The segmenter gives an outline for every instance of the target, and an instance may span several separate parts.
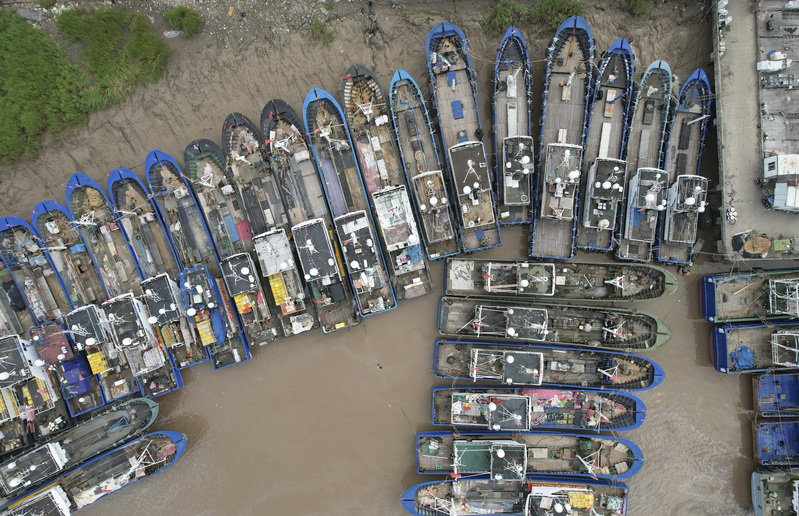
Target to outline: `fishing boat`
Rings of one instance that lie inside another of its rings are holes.
[[[93,375],[85,358],[81,353],[75,351],[70,331],[64,328],[59,321],[51,321],[30,330],[31,342],[39,359],[52,375],[54,375],[60,388],[61,398],[67,406],[70,416],[76,417],[105,405],[106,401],[103,396],[97,378]]]
[[[107,306],[85,305],[74,310],[65,316],[65,324],[69,330],[78,351],[83,352],[87,358],[92,374],[96,375],[97,380],[102,389],[103,397],[106,401],[111,402],[139,392],[140,387],[130,367],[124,351],[115,339],[114,332],[109,317],[105,310]]]
[[[532,346],[504,342],[498,343],[439,340],[436,344],[434,371],[437,377],[478,381],[501,382],[506,385],[533,386],[581,387],[585,389],[640,390],[650,389],[662,383],[665,373],[657,363],[640,356],[622,352],[589,350],[562,346]]]
[[[199,338],[201,344],[206,347],[211,357],[213,368],[218,370],[251,360],[251,353],[240,327],[235,310],[226,291],[223,278],[213,277],[206,267],[202,265],[180,272],[177,279],[185,312],[196,329],[195,333]]]
[[[796,505],[799,498],[796,488],[799,478],[799,467],[760,467],[753,472],[751,478],[751,498],[755,516],[781,516],[789,513]]]
[[[359,324],[359,313],[356,301],[339,261],[328,231],[333,225],[318,172],[300,121],[295,111],[284,100],[271,100],[264,106],[261,117],[261,129],[265,137],[268,160],[281,185],[280,190],[292,228],[291,233],[302,273],[303,282],[309,297],[301,300],[299,289],[293,296],[298,307],[300,301],[313,308],[323,332],[327,333]],[[297,279],[292,276],[300,272],[289,249],[285,248],[283,236],[277,234],[256,237],[256,249],[262,269],[268,278],[270,272],[282,275],[286,272],[290,276],[284,279],[292,287]],[[295,323],[306,329],[310,313],[307,305],[306,311],[290,318],[293,333]],[[265,245],[272,239],[279,240],[281,252],[273,256],[275,247]],[[321,270],[319,266],[323,261],[326,265]],[[323,269],[328,271],[323,275],[318,272]]]
[[[41,429],[50,430],[49,422],[53,424],[52,433],[68,426],[71,422],[66,410],[58,395],[53,379],[46,370],[44,362],[39,359],[33,346],[30,341],[22,339],[16,334],[0,338],[0,402],[0,428],[5,436],[0,444],[0,455],[6,457],[34,444],[35,437],[26,430],[27,423],[31,421]],[[44,424],[47,418],[49,423]]]
[[[707,275],[703,276],[700,283],[700,307],[703,317],[709,322],[721,323],[751,321],[761,321],[765,319],[789,319],[799,317],[799,269],[785,269],[765,270],[757,268],[747,272],[732,272]]]
[[[94,180],[81,173],[75,173],[67,182],[66,197],[72,220],[87,245],[110,297],[114,297],[129,292],[138,292],[141,279],[141,273],[135,255],[129,246],[124,227],[120,223],[103,190]]]
[[[359,309],[344,275],[339,253],[334,248],[325,219],[312,219],[291,228],[305,280],[309,286],[324,334],[352,327],[360,323]]]
[[[16,456],[0,464],[0,505],[39,486],[48,480],[74,468],[102,453],[145,433],[155,421],[159,412],[157,403],[144,398],[135,398],[112,406],[95,414],[90,418],[52,437],[38,442],[36,448]]]
[[[623,230],[616,249],[616,258],[649,263],[655,241],[659,212],[664,210],[667,203],[668,174],[660,168],[662,152],[666,146],[672,84],[671,69],[665,61],[655,60],[644,72],[637,91],[629,124],[628,143],[624,150],[630,177],[627,192],[627,206],[624,215]]]
[[[777,417],[790,417],[799,415],[799,375],[795,372],[780,372],[778,373],[766,373],[753,375],[753,397],[754,401],[753,408],[758,417],[764,418]]]
[[[621,431],[635,429],[642,425],[646,416],[646,407],[640,399],[630,394],[611,391],[599,391],[544,388],[480,388],[434,387],[432,403],[432,425],[497,432],[501,431],[512,432],[543,429],[594,431]]]
[[[584,19],[573,15],[560,25],[548,49],[539,142],[537,185],[535,189],[538,210],[534,213],[530,252],[531,256],[552,259],[569,259],[573,258],[580,189],[582,181],[583,146],[588,127],[588,109],[592,93],[594,45],[590,29]]]
[[[493,194],[491,176],[482,139],[483,135],[477,105],[475,74],[471,64],[468,45],[465,35],[456,25],[442,21],[430,30],[425,41],[428,69],[433,90],[433,99],[437,114],[440,134],[444,147],[447,151],[447,162],[450,172],[450,189],[456,200],[463,251],[470,252],[500,246],[502,242]]]
[[[470,258],[449,258],[447,262],[445,294],[469,297],[473,296],[507,298],[544,298],[564,300],[608,300],[633,301],[663,297],[675,291],[677,286],[676,278],[670,273],[660,268],[644,264],[584,263],[555,264],[520,260],[494,260]]]
[[[139,299],[129,293],[107,301],[103,306],[108,318],[117,348],[135,377],[139,385],[142,395],[152,398],[171,392],[183,386],[181,374],[174,366],[162,341],[158,339],[150,323],[146,307]]]
[[[186,436],[177,432],[163,431],[146,435],[105,453],[62,475],[54,481],[6,505],[7,514],[17,516],[36,514],[44,514],[58,516],[67,516],[123,488],[131,485],[168,468],[183,455],[187,445]]]
[[[0,221],[0,254],[8,275],[0,277],[4,283],[11,281],[21,294],[30,314],[25,314],[24,310],[15,310],[26,333],[32,326],[54,320],[72,309],[71,300],[47,252],[29,224],[19,217],[3,217]]]
[[[390,111],[406,178],[410,187],[409,193],[419,220],[427,256],[431,261],[460,253],[460,246],[447,191],[447,187],[439,157],[435,136],[421,90],[410,74],[403,70],[398,70],[393,74],[389,95]]]
[[[625,309],[558,304],[539,304],[520,301],[505,301],[488,298],[464,298],[445,296],[440,299],[438,317],[438,330],[441,335],[458,338],[462,337],[517,342],[543,342],[604,349],[641,351],[660,347],[671,338],[671,331],[664,321],[652,314]]]
[[[237,314],[248,342],[251,346],[262,345],[276,340],[282,334],[274,324],[272,313],[267,305],[266,297],[257,278],[258,272],[249,253],[240,253],[221,260],[220,266],[227,293],[231,296]]]
[[[130,170],[123,168],[117,168],[108,177],[108,191],[112,206],[129,240],[130,247],[133,251],[145,280],[165,272],[173,279],[179,270],[179,266],[162,221],[152,200],[149,192],[139,178]]]
[[[294,335],[308,331],[318,326],[317,321],[306,302],[306,292],[305,283],[301,280],[295,260],[293,248],[285,230],[281,228],[270,231],[254,237],[255,249],[263,276],[267,279],[276,307],[280,312],[277,318],[282,323],[282,334],[286,336]]]
[[[726,374],[761,372],[799,368],[799,324],[795,321],[766,321],[758,322],[716,325],[712,331],[710,350],[715,369]]]
[[[177,255],[180,266],[184,270],[202,265],[206,266],[212,275],[219,277],[219,268],[218,259],[210,233],[188,180],[172,156],[154,149],[147,156],[145,163],[148,184],[158,211],[167,228],[172,246]]]
[[[704,71],[698,69],[688,79],[682,87],[671,124],[670,135],[662,158],[661,167],[668,172],[669,180],[668,204],[662,222],[657,257],[658,261],[675,264],[686,265],[692,263],[694,256],[694,247],[699,214],[705,210],[708,185],[708,180],[698,174],[707,128],[711,113],[711,105],[712,95],[709,81]]]
[[[757,419],[753,422],[754,460],[764,466],[794,466],[799,465],[799,424],[799,420],[786,418],[778,419]]]
[[[202,343],[197,327],[192,318],[188,317],[178,285],[167,273],[161,273],[142,282],[143,298],[150,316],[148,320],[159,339],[169,351],[177,368],[181,369],[201,363],[209,359],[207,348]]]
[[[492,103],[494,135],[493,140],[496,183],[497,187],[499,220],[502,225],[526,224],[532,222],[531,213],[532,178],[535,171],[531,108],[532,100],[532,75],[526,43],[516,27],[510,27],[501,40],[496,58],[493,79],[494,90]]]
[[[103,303],[107,298],[106,288],[87,245],[67,208],[55,201],[45,201],[35,205],[31,217],[33,231],[46,248],[74,306],[81,306],[91,303]]]
[[[361,178],[344,116],[337,102],[327,92],[315,87],[306,96],[303,108],[305,128],[310,140],[312,150],[315,157],[330,211],[334,219],[334,227],[357,302],[361,316],[369,316],[396,308],[396,297],[388,277],[380,246],[375,237],[375,232],[364,185]]]
[[[482,514],[492,514],[526,516],[576,516],[580,514],[595,516],[626,516],[628,489],[624,482],[586,478],[552,477],[535,475],[520,480],[493,480],[486,476],[427,482],[413,486],[402,495],[401,504],[411,514],[417,516],[464,516]]]
[[[405,183],[400,156],[396,146],[396,138],[389,120],[388,106],[379,82],[370,69],[356,63],[348,69],[342,84],[343,107],[359,164],[368,199],[379,230],[378,234],[387,257],[393,290],[399,300],[415,298],[430,293],[433,287],[414,212],[411,206]]]
[[[629,440],[615,437],[609,438],[588,435],[544,432],[501,432],[490,434],[475,432],[437,432],[417,432],[416,445],[416,469],[419,474],[450,474],[457,478],[464,475],[488,475],[493,480],[523,480],[525,476],[537,474],[571,476],[625,480],[635,475],[643,467],[644,457],[639,447]]]

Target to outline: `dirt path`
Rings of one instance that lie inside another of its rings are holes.
[[[490,128],[491,75],[499,38],[486,36],[479,25],[488,10],[484,2],[469,1],[389,3],[373,2],[379,30],[369,37],[368,1],[329,2],[330,10],[321,2],[308,0],[300,2],[269,0],[227,2],[207,0],[195,5],[203,12],[208,25],[198,37],[188,40],[180,38],[168,40],[176,51],[168,69],[159,83],[142,86],[125,104],[92,115],[87,126],[66,130],[57,141],[46,144],[38,159],[0,167],[0,191],[5,192],[5,214],[28,217],[34,204],[49,198],[64,202],[64,185],[69,176],[78,170],[105,184],[107,175],[116,167],[130,168],[142,178],[145,154],[156,147],[182,160],[184,147],[199,136],[219,141],[222,121],[229,112],[240,111],[257,123],[264,103],[273,98],[283,98],[299,112],[306,92],[317,85],[340,97],[340,78],[350,64],[358,62],[373,68],[386,89],[394,70],[402,68],[410,72],[424,88],[428,83],[423,46],[426,34],[437,21],[448,20],[460,26],[468,38],[479,80],[481,113],[487,136]],[[666,58],[679,78],[701,65],[710,73],[710,22],[699,7],[684,8],[680,2],[659,3],[653,19],[635,18],[614,8],[598,9],[593,6],[611,3],[606,0],[587,0],[589,7],[584,15],[593,32],[598,55],[620,36],[628,37],[636,53],[636,67],[640,73],[653,59]],[[548,28],[521,26],[530,49],[536,92],[542,91],[543,57],[554,32]],[[336,37],[328,46],[312,40],[309,27],[315,15],[327,20]],[[159,31],[168,29],[161,13],[172,4],[171,0],[131,4],[154,18]],[[226,16],[232,4],[235,16]]]

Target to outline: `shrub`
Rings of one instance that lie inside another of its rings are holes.
[[[636,16],[640,15],[644,15],[651,16],[653,13],[653,8],[649,0],[624,0],[622,3],[622,8],[626,10],[630,13]]]
[[[187,38],[196,34],[201,30],[203,23],[201,15],[195,10],[180,5],[175,8],[164,13],[164,14],[172,28],[178,30],[182,30]]]
[[[585,6],[581,0],[539,0],[536,4],[531,7],[528,13],[529,19],[535,22],[544,23],[551,29],[557,29],[564,20],[571,16],[581,15],[585,11]]]
[[[517,25],[527,17],[527,9],[513,0],[501,0],[492,10],[482,23],[483,28],[486,33],[493,36],[502,36],[508,28],[513,25]]]
[[[319,40],[326,44],[330,43],[334,38],[334,33],[327,27],[325,23],[318,18],[315,18],[311,25],[311,29],[312,35],[314,39]]]

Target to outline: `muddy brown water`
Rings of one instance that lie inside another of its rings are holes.
[[[424,298],[402,302],[395,311],[367,318],[357,328],[326,336],[317,330],[257,349],[251,362],[214,373],[206,363],[184,371],[185,388],[158,399],[162,414],[154,428],[185,432],[190,443],[185,456],[170,469],[100,501],[80,513],[90,515],[403,515],[398,498],[410,485],[437,478],[414,473],[414,433],[434,429],[430,423],[431,387],[450,384],[434,377],[432,370],[438,298],[443,294],[443,262],[431,265],[437,292]],[[162,81],[141,87],[126,104],[92,115],[88,127],[71,129],[56,143],[47,146],[38,159],[0,167],[0,189],[4,194],[5,215],[27,216],[38,201],[64,198],[64,183],[74,171],[82,171],[105,185],[108,172],[123,165],[144,178],[143,162],[148,151],[157,147],[181,160],[185,144],[199,137],[218,139],[226,113],[240,110],[257,124],[262,106],[271,98],[283,98],[299,112],[307,90],[317,85],[340,97],[341,77],[355,61],[372,68],[386,89],[392,73],[400,67],[410,72],[425,91],[428,83],[423,46],[426,33],[439,20],[453,21],[467,33],[478,78],[481,115],[487,136],[490,130],[490,79],[499,38],[485,36],[477,23],[486,13],[484,1],[375,4],[380,29],[371,39],[363,34],[369,21],[358,12],[367,2],[337,3],[343,14],[328,23],[337,35],[329,47],[311,42],[306,32],[290,33],[275,41],[252,40],[251,35],[227,40],[198,39],[172,42],[178,49]],[[711,327],[699,315],[698,282],[700,275],[719,265],[695,265],[690,276],[680,278],[680,289],[665,299],[640,304],[640,308],[661,315],[674,330],[674,338],[662,348],[645,354],[663,365],[667,377],[660,387],[639,394],[649,409],[644,427],[622,435],[638,443],[645,455],[645,468],[630,481],[629,516],[748,514],[751,468],[751,378],[743,375],[724,375],[711,368],[708,346]],[[667,59],[678,77],[687,77],[698,65],[710,72],[710,16],[685,19],[680,2],[658,3],[654,19],[632,18],[601,2],[603,10],[591,8],[584,14],[597,41],[597,56],[618,37],[625,35],[634,47],[639,72],[655,59]],[[533,63],[535,100],[541,96],[545,50],[554,31],[540,27],[523,29]],[[527,255],[527,230],[503,229],[503,246],[479,256],[516,258]],[[540,115],[534,101],[534,120]],[[583,254],[578,259],[599,259]]]

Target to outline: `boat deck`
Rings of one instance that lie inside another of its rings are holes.
[[[586,179],[586,188],[587,192],[582,219],[582,224],[578,225],[577,244],[579,248],[590,250],[607,251],[612,248],[615,231],[623,202],[626,196],[627,180],[626,162],[620,160],[603,158],[597,158],[591,166]]]
[[[630,56],[623,54],[611,53],[607,57],[608,61],[603,70],[599,80],[598,88],[594,94],[593,104],[590,108],[588,130],[585,141],[585,162],[587,166],[591,166],[596,158],[620,159],[622,155],[624,137],[630,100],[628,96],[632,71],[629,67]]]
[[[540,208],[533,225],[530,255],[534,257],[557,259],[572,259],[574,252],[574,244],[576,224],[576,213],[581,179],[582,147],[575,145],[550,144],[546,148],[546,158],[538,178],[539,185],[538,200]]]
[[[772,313],[769,306],[770,290],[769,281],[776,277],[772,275],[754,273],[713,277],[715,297],[715,323],[737,320],[760,320],[769,317],[785,318],[784,315]],[[782,279],[790,279],[799,278],[799,271],[778,275]]]
[[[479,116],[475,102],[473,86],[468,68],[468,61],[460,54],[461,50],[447,36],[440,40],[438,49],[439,59],[444,58],[446,62],[440,61],[433,66],[432,70],[436,77],[434,84],[434,94],[439,122],[440,134],[445,149],[464,141],[482,140],[475,133],[480,127]]]
[[[771,335],[778,330],[787,330],[792,328],[777,328],[766,326],[752,328],[736,328],[732,327],[726,328],[726,333],[728,372],[747,372],[753,370],[765,370],[775,366],[772,353]],[[752,364],[744,365],[750,356],[752,360]]]
[[[473,251],[501,245],[501,238],[496,219],[490,172],[482,142],[464,142],[448,149],[448,153],[452,169],[453,183],[455,187],[461,216],[460,223],[463,242],[465,251]]]
[[[652,249],[655,241],[659,214],[665,207],[667,191],[667,175],[664,170],[653,168],[642,168],[632,173],[629,182],[627,204],[624,223],[624,227],[616,255],[619,259],[646,262],[651,260]]]
[[[586,90],[589,71],[585,69],[588,56],[584,55],[577,37],[570,34],[551,61],[548,91],[544,105],[545,114],[541,131],[540,148],[545,149],[550,144],[556,143],[582,145],[586,110]]]
[[[268,303],[261,284],[256,267],[249,253],[240,253],[227,258],[220,262],[220,267],[228,295],[232,298],[248,342],[250,346],[260,346],[276,340],[284,336],[280,319],[282,312],[268,305],[274,303],[274,299],[269,299],[273,303]]]
[[[626,153],[629,170],[633,171],[643,168],[655,168],[660,166],[661,153],[667,125],[671,93],[671,75],[670,71],[654,69],[647,71],[642,79],[630,124],[629,136]]]
[[[529,136],[511,136],[503,139],[501,144],[502,148],[501,154],[502,160],[497,159],[500,168],[498,180],[499,201],[498,210],[501,224],[517,224],[528,223],[532,221],[532,204],[531,199],[533,184],[532,180],[535,170],[534,139]]]

